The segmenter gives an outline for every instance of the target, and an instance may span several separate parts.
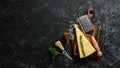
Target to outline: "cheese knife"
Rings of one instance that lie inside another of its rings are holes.
[[[71,56],[69,55],[68,54],[65,50],[61,42],[60,41],[56,41],[55,44],[57,47],[61,49],[63,54],[68,58],[71,60],[73,60]]]

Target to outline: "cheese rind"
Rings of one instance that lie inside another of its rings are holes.
[[[91,44],[80,30],[77,25],[74,25],[75,30],[77,39],[78,48],[79,52],[79,56],[80,58],[84,58],[92,54],[96,51]],[[80,36],[82,36],[82,39],[84,48],[85,56],[83,55],[80,42]]]

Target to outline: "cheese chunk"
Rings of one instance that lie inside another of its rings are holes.
[[[88,40],[80,30],[77,25],[74,25],[75,30],[77,39],[78,48],[79,52],[79,56],[80,58],[84,58],[94,53],[95,51],[95,50],[91,44]],[[85,57],[83,54],[80,42],[80,36],[82,36],[82,41],[84,49],[85,55]]]

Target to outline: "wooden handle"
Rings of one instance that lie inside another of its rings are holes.
[[[66,32],[64,34],[65,39],[67,44],[69,44],[70,38],[70,34]]]
[[[98,45],[97,41],[96,41],[94,36],[91,36],[91,38],[93,45],[97,52],[97,56],[100,57],[103,55]]]
[[[55,45],[61,49],[62,51],[65,50],[61,42],[59,41],[57,41],[56,40]]]

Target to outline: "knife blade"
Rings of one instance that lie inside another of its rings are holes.
[[[70,53],[69,49],[71,49],[70,46],[70,34],[68,32],[64,32],[64,37],[66,42],[65,47],[67,51],[68,52],[64,51],[63,52],[65,55],[66,56],[70,59],[72,60],[72,58],[67,54]]]
[[[68,59],[73,60],[71,56],[69,55],[68,54],[65,50],[61,42],[59,40],[55,42],[55,45],[62,50],[63,55],[65,55]]]
[[[71,56],[69,56],[67,52],[64,50],[62,53],[68,58],[71,60],[73,60]]]

